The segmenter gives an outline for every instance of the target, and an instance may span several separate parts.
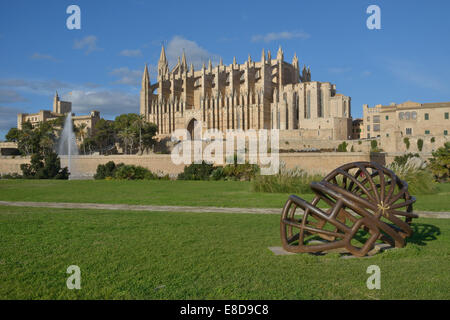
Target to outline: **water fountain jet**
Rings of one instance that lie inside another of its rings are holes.
[[[59,140],[58,151],[58,156],[63,156],[61,155],[67,156],[68,166],[68,170],[70,174],[69,180],[76,178],[76,167],[72,165],[72,157],[78,155],[78,147],[77,147],[75,135],[73,131],[72,113],[70,111],[66,117],[62,132]]]

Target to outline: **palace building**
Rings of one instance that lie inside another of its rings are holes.
[[[193,64],[189,66],[184,53],[173,68],[169,69],[164,47],[162,47],[158,67],[157,82],[151,85],[147,66],[145,66],[140,97],[140,113],[148,121],[157,124],[159,135],[170,135],[175,129],[187,129],[192,132],[194,120],[201,121],[203,129],[218,129],[224,131],[228,129],[279,129],[286,134],[307,139],[325,139],[329,140],[350,139],[352,134],[351,101],[350,97],[337,93],[335,85],[328,82],[312,81],[310,68],[303,67],[300,71],[298,56],[294,55],[291,63],[284,61],[284,53],[280,46],[275,59],[271,57],[271,53],[263,50],[260,61],[254,61],[250,56],[244,64],[237,64],[235,57],[231,65],[224,65],[222,59],[214,68],[210,60],[207,67],[203,64],[201,70],[194,70]]]
[[[19,113],[17,117],[17,127],[20,131],[22,128],[22,124],[26,122],[30,122],[34,128],[36,126],[40,123],[54,120],[58,118],[65,117],[67,113],[72,112],[72,103],[68,101],[62,101],[59,96],[56,91],[53,101],[53,110],[40,110],[39,112],[30,114],[26,113]],[[87,134],[87,136],[91,136],[95,130],[95,125],[100,118],[100,111],[93,110],[87,115],[77,115],[73,114],[72,119],[75,127],[83,127]]]

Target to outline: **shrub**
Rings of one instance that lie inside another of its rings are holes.
[[[211,175],[212,180],[221,180],[225,178],[225,175],[223,167],[216,167],[218,168],[214,169]]]
[[[282,162],[279,174],[273,175],[256,175],[252,183],[252,190],[256,192],[281,193],[312,193],[309,186],[312,181],[320,181],[323,177],[319,175],[310,175],[303,170],[296,167],[296,168],[290,170],[285,168],[285,164]]]
[[[69,179],[69,173],[67,167],[61,169],[60,160],[58,156],[55,152],[49,152],[45,157],[40,153],[36,153],[32,154],[30,164],[21,164],[20,167],[22,171],[24,178],[29,179]]]
[[[437,192],[438,188],[437,183],[434,181],[432,172],[427,168],[424,161],[419,158],[415,157],[411,157],[403,164],[399,164],[394,162],[388,167],[396,173],[398,177],[408,183],[408,190],[412,195],[417,194],[432,194]]]
[[[371,150],[372,152],[376,152],[380,151],[378,149],[378,144],[376,140],[371,140]]]
[[[253,179],[260,170],[259,166],[255,164],[251,164],[247,162],[243,164],[230,164],[226,165],[223,169],[225,179],[242,180],[249,181]]]
[[[117,167],[114,173],[114,178],[120,180],[139,180],[148,179],[150,180],[157,179],[157,176],[153,174],[150,170],[141,166],[129,165],[122,165]]]
[[[423,148],[423,143],[424,143],[422,139],[418,139],[417,141],[417,145],[419,152],[421,152]]]
[[[409,153],[401,156],[397,156],[395,157],[393,162],[397,165],[399,166],[403,166],[406,165],[407,161],[411,158],[418,158],[420,157],[418,153],[412,154],[414,153]]]
[[[410,144],[409,138],[407,137],[406,136],[403,140],[403,141],[405,145],[407,150],[409,150]]]
[[[354,147],[353,144],[350,151],[353,152],[354,152]]]
[[[443,182],[448,181],[450,176],[450,142],[446,142],[443,147],[438,148],[436,151],[432,152],[432,158],[429,159],[430,163],[430,169],[435,177],[438,181]]]
[[[362,143],[362,141],[360,139],[358,142],[358,145],[361,145]]]
[[[347,151],[347,147],[348,145],[344,140],[342,143],[338,145],[337,150],[337,152],[345,152]]]
[[[114,173],[116,169],[116,166],[114,162],[112,161],[110,161],[103,165],[101,164],[97,166],[96,174],[94,175],[94,179],[106,179],[107,177],[112,178],[114,177]],[[123,165],[123,163],[122,163],[118,166]]]
[[[147,179],[145,180],[167,179],[171,178],[167,175],[160,177],[152,172],[148,169],[141,166],[129,165],[125,165],[124,163],[120,163],[116,165],[112,160],[103,165],[98,165],[96,174],[94,176],[95,179],[100,180],[100,179],[111,180],[115,179],[120,180],[140,180]]]
[[[213,164],[202,161],[202,163],[198,164],[193,163],[188,166],[185,167],[182,174],[181,172],[178,176],[179,181],[180,180],[209,180],[210,175],[211,175],[215,168]]]

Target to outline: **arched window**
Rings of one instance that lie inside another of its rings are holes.
[[[399,114],[399,120],[403,120],[404,116],[404,114],[405,113],[401,112]]]
[[[405,120],[409,120],[410,118],[410,112],[405,112]]]

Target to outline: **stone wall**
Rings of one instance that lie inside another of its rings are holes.
[[[80,176],[89,177],[93,176],[98,165],[113,161],[117,164],[122,162],[126,164],[140,165],[149,169],[154,172],[158,172],[174,176],[183,171],[184,165],[175,165],[171,159],[171,155],[161,154],[156,154],[152,155],[121,155],[99,156],[79,156],[73,157],[72,168],[79,173]],[[280,153],[280,161],[284,162],[287,168],[299,167],[311,173],[316,173],[325,174],[337,167],[343,164],[354,161],[376,161],[385,165],[385,156],[383,153],[379,154],[371,154],[363,152],[344,152],[340,153],[330,152],[321,153],[313,152],[304,153]],[[30,157],[20,157],[2,156],[0,159],[0,174],[12,173],[16,172],[21,174],[20,164],[30,162]],[[61,161],[62,166],[68,166],[68,162],[66,157],[62,156]]]

